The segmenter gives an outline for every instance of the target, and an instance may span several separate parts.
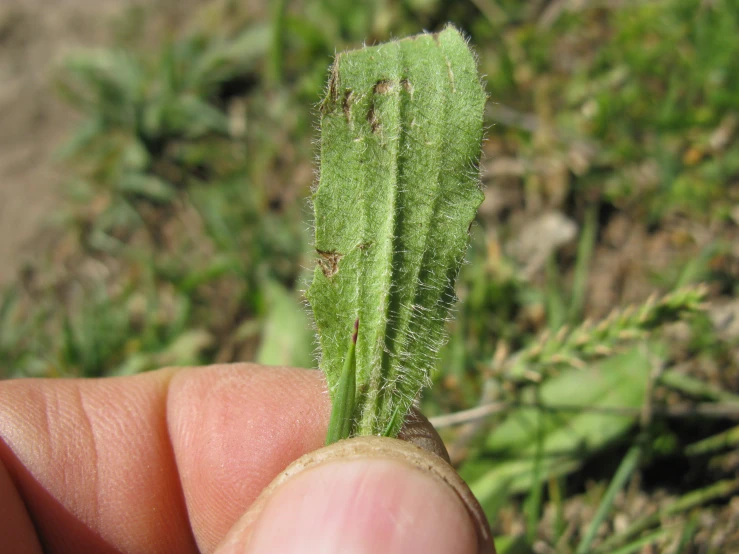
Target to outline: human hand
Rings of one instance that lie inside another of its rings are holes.
[[[495,552],[481,508],[450,467],[436,456],[400,441],[370,437],[343,441],[322,450],[331,406],[320,372],[243,364],[182,369],[166,369],[132,377],[91,380],[21,380],[0,382],[0,550],[4,552],[115,552],[322,553],[381,553],[468,554]]]

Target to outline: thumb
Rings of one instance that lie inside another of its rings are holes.
[[[265,489],[249,511],[233,527],[217,550],[217,554],[335,554],[367,554],[380,552],[390,554],[494,554],[495,550],[485,515],[469,489],[450,465],[439,457],[404,441],[377,437],[361,437],[339,442],[306,455],[294,462]]]

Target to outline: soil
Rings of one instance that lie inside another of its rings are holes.
[[[53,89],[53,77],[60,60],[74,48],[105,43],[108,17],[131,4],[131,0],[99,0],[93,3],[86,0],[3,0],[0,10],[0,258],[0,285],[12,281],[25,261],[33,256],[32,242],[54,217],[64,176],[54,161],[55,152],[76,122],[76,115],[59,101]]]

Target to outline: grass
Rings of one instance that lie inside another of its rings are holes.
[[[59,71],[59,90],[84,116],[60,153],[69,175],[63,220],[52,247],[0,294],[0,363],[5,377],[125,375],[169,365],[248,360],[315,367],[314,342],[302,294],[313,266],[307,201],[312,181],[317,106],[333,52],[442,27],[448,20],[470,33],[489,94],[483,162],[487,197],[471,230],[471,246],[458,279],[456,317],[422,408],[438,422],[452,412],[459,418],[441,429],[454,461],[481,500],[499,537],[498,552],[723,552],[737,547],[736,483],[737,333],[719,309],[729,309],[739,282],[736,253],[739,146],[735,140],[739,102],[739,18],[730,1],[668,0],[641,3],[443,2],[437,0],[361,3],[338,0],[278,2],[262,14],[228,2],[210,2],[178,29],[161,29],[167,16],[153,8],[139,9],[120,20],[116,47],[74,54]],[[556,214],[554,228],[537,227],[547,214]],[[576,226],[574,238],[561,230]]]

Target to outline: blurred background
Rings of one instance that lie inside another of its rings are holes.
[[[442,27],[449,20],[470,36],[489,95],[482,176],[486,194],[456,290],[460,299],[431,389],[420,401],[446,440],[454,462],[482,502],[496,531],[499,553],[739,552],[739,299],[739,11],[733,0],[320,0],[100,1],[2,0],[0,18],[0,378],[128,375],[169,365],[246,361],[316,367],[315,341],[302,294],[315,261],[311,249],[310,191],[316,162],[317,110],[334,52]]]

